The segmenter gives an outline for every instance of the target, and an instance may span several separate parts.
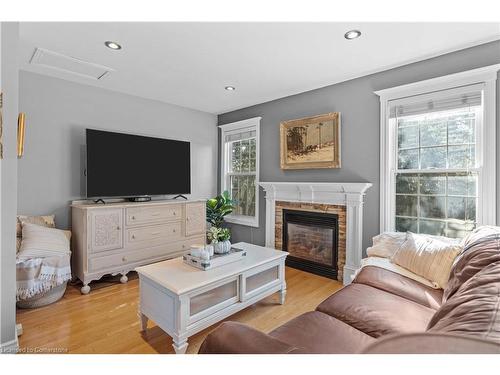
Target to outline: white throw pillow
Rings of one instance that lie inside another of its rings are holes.
[[[55,215],[30,216],[28,215],[18,215],[17,218],[16,233],[17,237],[22,237],[22,223],[29,223],[43,226],[53,228],[55,228]]]
[[[436,284],[441,288],[445,288],[449,279],[451,268],[456,257],[462,249],[458,241],[444,237],[432,236],[407,232],[407,239],[399,249],[395,253],[391,259],[392,262]]]
[[[70,254],[70,242],[65,231],[53,228],[49,228],[35,224],[23,223],[22,232],[22,238],[21,247],[18,256],[19,259],[36,258],[42,258],[52,256],[60,256],[66,254]]]
[[[391,258],[394,254],[402,245],[406,241],[407,237],[407,232],[384,232],[372,238],[373,245],[372,247],[368,247],[366,251],[368,257],[372,257]]]

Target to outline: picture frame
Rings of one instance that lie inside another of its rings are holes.
[[[280,165],[282,170],[299,169],[341,168],[341,133],[340,112],[332,112],[325,114],[293,120],[284,121],[280,123]]]

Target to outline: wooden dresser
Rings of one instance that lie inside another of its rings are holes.
[[[125,283],[129,280],[125,274],[139,266],[179,256],[195,244],[204,244],[206,236],[205,201],[189,201],[183,202],[168,200],[170,201],[153,201],[141,203],[131,203],[127,202],[100,204],[79,203],[75,202],[71,205],[72,209],[72,229],[73,237],[72,270],[74,275],[83,282],[82,293],[87,295],[90,291],[89,283],[107,274],[122,274],[120,282]]]

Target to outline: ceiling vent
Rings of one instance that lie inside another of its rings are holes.
[[[83,77],[98,80],[102,78],[107,74],[113,70],[112,68],[92,63],[41,48],[36,48],[36,49],[29,63],[33,65],[43,66],[73,74]]]

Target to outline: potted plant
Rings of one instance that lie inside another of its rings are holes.
[[[231,236],[229,228],[223,228],[211,227],[207,234],[208,239],[214,247],[214,253],[221,254],[227,253],[231,250],[230,236]]]
[[[220,254],[230,252],[231,244],[229,240],[231,236],[230,230],[227,228],[223,228],[224,217],[232,212],[234,207],[233,202],[228,192],[224,191],[222,194],[208,200],[206,206],[206,218],[211,227],[207,233],[207,238],[214,246],[214,252]]]

